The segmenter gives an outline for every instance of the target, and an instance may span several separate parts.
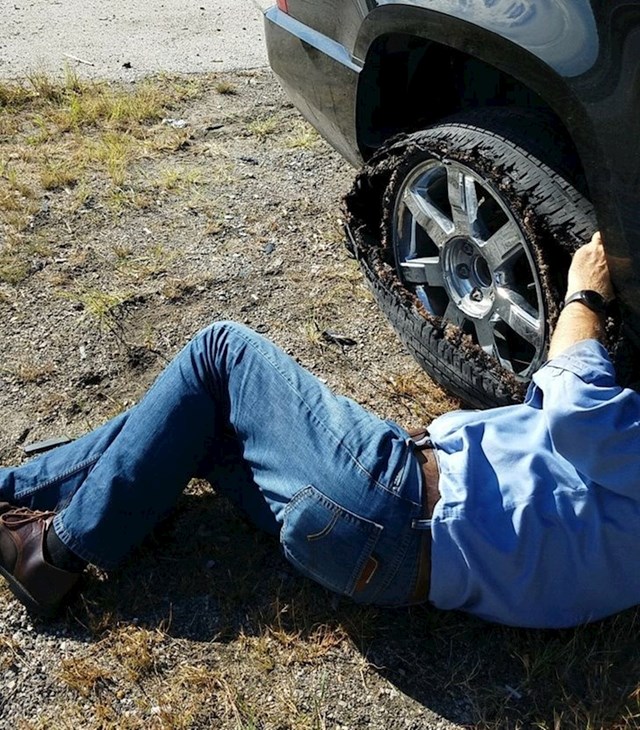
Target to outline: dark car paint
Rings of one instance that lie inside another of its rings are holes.
[[[370,39],[365,29],[367,25],[378,28],[382,32],[387,32],[384,23],[391,14],[412,9],[419,11],[426,10],[467,21],[503,37],[535,55],[563,76],[575,76],[589,69],[596,60],[598,53],[598,38],[593,11],[588,0],[572,0],[564,2],[557,0],[484,0],[473,2],[466,0],[406,0],[400,3],[393,0],[291,0],[289,6],[291,15],[315,30],[337,41],[352,51],[354,57],[364,60]]]
[[[355,124],[358,77],[361,67],[352,62],[342,45],[326,43],[324,39],[304,32],[305,26],[274,9],[266,14],[266,29],[270,63],[294,103],[303,114],[338,151],[356,167],[362,163],[362,157],[359,152]]]
[[[370,153],[362,144],[362,130],[357,111],[362,108],[358,94],[359,79],[374,41],[384,34],[403,33],[431,40],[485,61],[523,83],[538,94],[562,120],[577,149],[605,239],[613,280],[630,314],[628,322],[640,342],[640,214],[640,156],[637,149],[640,132],[640,3],[621,0],[434,0],[391,2],[385,0],[289,0],[290,18],[273,8],[266,13],[267,42],[271,65],[299,109],[344,156],[357,166]],[[546,12],[560,19],[557,23],[543,23]]]

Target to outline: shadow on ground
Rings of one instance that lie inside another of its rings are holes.
[[[318,626],[324,641],[331,635],[344,637],[378,674],[426,708],[455,722],[485,727],[614,727],[629,722],[640,676],[640,640],[637,634],[637,616],[634,610],[595,625],[564,631],[523,631],[490,625],[457,613],[446,614],[425,607],[397,610],[360,607],[343,600],[337,605],[330,594],[298,576],[280,556],[276,540],[258,532],[242,521],[232,506],[206,489],[182,497],[176,514],[166,521],[121,570],[109,576],[91,575],[66,619],[92,642],[114,625],[130,624],[155,629],[160,626],[173,638],[225,644],[239,637],[258,637],[268,632],[308,646],[319,640]],[[56,631],[55,624],[41,629]]]

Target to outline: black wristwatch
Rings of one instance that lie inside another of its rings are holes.
[[[592,311],[598,314],[605,314],[607,309],[607,303],[604,298],[600,293],[593,290],[582,290],[575,292],[564,301],[563,308],[573,302],[578,301]]]

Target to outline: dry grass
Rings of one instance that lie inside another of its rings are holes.
[[[287,148],[294,149],[310,149],[316,146],[320,141],[320,137],[316,130],[309,124],[301,120],[296,120],[293,128],[285,139],[285,144]]]
[[[385,384],[389,397],[396,400],[404,406],[413,419],[416,428],[423,424],[429,424],[440,413],[447,409],[449,399],[438,394],[434,397],[434,391],[425,380],[416,378],[414,373],[401,373],[384,377]]]
[[[270,116],[254,120],[247,125],[248,132],[263,142],[268,137],[274,134],[278,131],[280,126],[279,120],[276,116],[272,115]]]
[[[40,177],[41,184],[44,190],[55,190],[72,186],[76,184],[80,176],[82,171],[77,165],[67,161],[44,161],[42,167]]]
[[[43,208],[46,193],[76,187],[73,206],[83,206],[89,198],[118,207],[141,206],[142,192],[122,189],[136,175],[133,167],[140,159],[178,148],[186,141],[185,133],[167,129],[159,123],[176,104],[199,93],[199,84],[167,78],[160,81],[144,81],[129,88],[106,83],[85,81],[68,71],[61,80],[35,72],[24,82],[0,82],[0,133],[8,135],[0,140],[1,158],[0,175],[0,234],[7,238],[23,233]],[[0,279],[14,283],[24,278],[24,262],[11,262],[5,248],[0,266]]]
[[[13,366],[9,365],[0,366],[0,371],[14,378],[19,382],[25,384],[33,383],[38,384],[48,380],[56,371],[54,364],[50,362],[24,361]]]
[[[150,630],[133,626],[118,626],[105,632],[104,638],[94,644],[82,655],[61,659],[59,677],[66,684],[84,697],[97,693],[117,680],[121,685],[123,678],[127,682],[137,683],[153,675],[157,670],[156,657],[158,649],[167,638],[161,629]]]
[[[6,246],[5,250],[0,250],[0,282],[4,282],[10,284],[17,284],[22,281],[28,276],[29,270],[29,264],[25,259],[10,246]]]
[[[232,83],[228,81],[221,81],[215,85],[215,89],[218,94],[225,95],[236,95],[238,92],[236,86]]]
[[[122,304],[127,301],[130,295],[120,291],[109,292],[96,289],[87,289],[67,294],[68,298],[78,302],[86,313],[97,321],[102,326],[109,326],[115,323],[118,311]]]
[[[0,238],[0,282],[15,285],[23,281],[30,273],[32,269],[37,269],[40,261],[50,255],[51,250],[46,240],[36,235],[29,235],[30,221],[26,218],[13,217],[8,215],[7,218],[15,224],[16,229],[7,235],[3,246]]]
[[[393,718],[410,717],[415,710],[402,709],[407,696],[447,716],[449,698],[464,699],[469,727],[498,730],[566,730],[636,728],[640,715],[637,682],[628,670],[635,662],[637,619],[631,611],[602,624],[561,632],[522,631],[488,625],[453,614],[443,614],[423,609],[387,611],[344,603],[336,612],[328,595],[302,580],[282,582],[274,548],[268,541],[253,541],[223,501],[196,485],[172,528],[173,538],[160,556],[171,565],[199,565],[211,552],[210,538],[200,528],[214,523],[222,559],[210,585],[198,570],[182,575],[179,569],[164,575],[162,586],[156,580],[157,559],[143,550],[114,583],[95,585],[91,614],[77,616],[95,632],[93,642],[60,660],[56,675],[68,690],[61,705],[45,708],[41,718],[23,723],[24,730],[64,729],[142,728],[243,730],[274,727],[286,730],[318,730],[361,721],[363,714],[355,698],[365,697],[372,714],[376,703],[390,706],[385,726],[374,720],[368,727],[393,727]],[[143,626],[132,625],[131,615],[144,615],[162,594],[180,602],[205,590],[215,593],[220,630],[201,645],[184,641],[185,625],[171,615]],[[15,661],[21,650],[13,640],[0,641],[0,663]],[[227,537],[236,542],[237,549],[230,552]]]
[[[164,244],[151,242],[139,251],[127,246],[114,246],[113,251],[116,259],[115,268],[121,274],[122,278],[134,282],[141,282],[164,273],[170,268],[177,256],[177,252],[167,249]],[[115,295],[116,299],[120,298],[116,305],[122,304],[126,299],[128,294]]]
[[[166,638],[160,630],[151,631],[126,625],[109,637],[109,642],[113,647],[113,652],[121,667],[126,671],[128,679],[135,682],[139,681],[144,677],[153,673],[156,669],[156,649]]]
[[[63,659],[60,666],[59,678],[63,683],[83,697],[89,697],[98,693],[101,689],[106,688],[113,679],[113,672],[105,668],[92,659],[75,657],[67,659]]]
[[[172,277],[164,282],[160,291],[163,297],[169,301],[176,302],[182,299],[193,292],[199,286],[203,286],[206,282],[197,280]]]
[[[87,163],[96,163],[104,169],[113,186],[119,189],[124,183],[129,166],[138,155],[142,154],[142,150],[137,140],[129,134],[117,131],[108,131],[103,134],[90,145],[85,151]]]
[[[183,190],[188,190],[202,183],[205,178],[205,171],[194,166],[187,167],[183,165],[179,167],[166,167],[161,170],[157,178],[152,181],[152,185],[159,190],[164,191]]]
[[[0,671],[5,671],[20,661],[20,652],[21,650],[19,642],[13,638],[8,636],[0,635]]]

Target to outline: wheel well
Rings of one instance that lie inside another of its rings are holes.
[[[584,173],[578,153],[567,129],[552,108],[537,94],[512,76],[474,57],[441,44],[408,34],[387,34],[377,38],[370,47],[360,79],[358,91],[357,124],[358,145],[365,160],[389,138],[399,133],[415,131],[435,123],[440,120],[467,110],[491,107],[520,108],[539,112],[563,139],[567,167],[575,172],[575,182],[583,188]]]

